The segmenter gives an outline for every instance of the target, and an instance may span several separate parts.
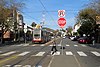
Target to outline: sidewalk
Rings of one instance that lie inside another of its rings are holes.
[[[94,44],[89,44],[90,47],[92,47],[100,49],[100,43],[96,43],[93,45]]]
[[[10,41],[6,42],[4,44],[0,44],[0,47],[4,46],[15,45],[24,44],[24,42],[20,42],[16,41],[13,42]],[[28,43],[28,42],[27,41],[27,43]]]

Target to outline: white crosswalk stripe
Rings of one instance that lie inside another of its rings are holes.
[[[14,65],[13,67],[36,67],[31,65]],[[12,67],[12,65],[5,65],[1,67]],[[40,67],[40,66],[37,66],[37,67]],[[41,67],[42,67],[42,66]]]
[[[34,56],[42,56],[46,53],[44,52],[40,52],[35,55],[31,55]]]
[[[61,46],[61,44],[56,45],[59,46]]]
[[[39,46],[46,46],[43,44],[41,45]]]
[[[53,54],[54,55],[60,55],[60,52],[58,51]]]
[[[22,67],[22,65],[14,65],[14,67]]]
[[[48,46],[52,46],[54,45],[50,45]]]
[[[23,46],[29,46],[29,44],[23,44]]]
[[[0,51],[1,54],[3,52],[1,51]]]
[[[7,52],[2,54],[2,53],[0,54],[0,56],[8,56],[17,53],[17,56],[25,56],[25,55],[28,55],[30,53],[30,51],[25,51],[25,52],[19,53],[19,51],[10,51],[10,52]],[[82,56],[85,57],[88,56],[85,52],[82,51],[76,51],[75,55],[77,53],[79,56]],[[46,52],[44,51],[43,52],[38,52],[37,54],[31,55],[30,56],[43,56]],[[74,55],[74,52],[71,51],[67,51],[65,52],[66,56],[73,56]],[[100,53],[96,51],[90,51],[90,53],[92,53],[93,55],[98,56],[100,57]],[[55,52],[53,55],[60,55],[61,53],[60,51]],[[2,51],[0,51],[1,53]],[[52,52],[50,54],[52,54]],[[17,53],[18,52],[18,53]],[[18,53],[19,53],[19,54]]]
[[[66,45],[67,47],[71,45]]]
[[[31,52],[28,51],[26,52],[21,53],[17,56],[24,56],[29,53]]]
[[[87,56],[84,52],[80,51],[77,51],[77,53],[81,56]]]
[[[2,66],[5,67],[11,67],[11,65],[4,65],[6,66]]]
[[[90,52],[97,56],[100,56],[100,53],[95,51],[92,51]]]
[[[82,45],[80,46],[87,47],[86,45]]]
[[[76,47],[78,47],[78,45],[73,45]]]
[[[18,51],[13,51],[9,52],[6,53],[0,55],[2,56],[6,56],[16,53]]]
[[[18,45],[11,45],[14,46],[46,46],[44,44],[40,45],[33,45],[25,44],[22,44]],[[86,45],[82,44],[81,43],[80,46],[84,47],[88,47]],[[73,45],[74,47],[78,47],[79,45]],[[66,45],[66,47],[69,47],[71,45]],[[60,44],[56,45],[59,46],[63,46]],[[52,44],[48,46],[54,46]]]
[[[72,55],[74,54],[70,51],[66,51],[66,55]]]
[[[35,45],[29,45],[32,46],[37,46]]]
[[[83,47],[88,47],[84,44],[79,44]]]

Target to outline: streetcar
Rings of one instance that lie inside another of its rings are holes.
[[[47,30],[42,28],[38,28],[40,29],[34,29],[33,32],[33,38],[32,42],[35,43],[45,43],[51,40],[51,36],[49,35],[51,35],[50,31]]]

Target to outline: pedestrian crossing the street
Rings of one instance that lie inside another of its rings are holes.
[[[25,56],[29,54],[31,55],[29,56],[43,56],[49,52],[41,51],[34,54],[33,52],[33,55],[31,51],[20,52],[18,51],[11,51],[9,52],[8,52],[0,54],[0,56],[7,56],[15,54],[17,54],[17,56]],[[89,54],[88,55],[87,52],[81,51],[71,52],[73,51],[66,51],[62,53],[67,56],[72,56],[76,55],[76,54],[80,56],[85,57],[89,56]],[[89,51],[88,53],[92,53],[91,54],[95,56],[100,57],[100,52],[96,51]],[[58,56],[62,54],[60,51],[56,51],[58,52],[55,52],[53,55],[51,51],[49,54],[50,55]]]

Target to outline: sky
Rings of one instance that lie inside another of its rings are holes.
[[[64,28],[68,28],[66,27],[71,26],[73,27],[76,22],[75,18],[80,10],[86,7],[86,3],[87,4],[91,1],[89,0],[25,0],[24,3],[25,3],[25,7],[23,9],[22,14],[24,17],[24,22],[29,25],[33,24],[31,23],[33,22],[37,22],[35,23],[40,24],[43,20],[43,19],[45,20],[44,27],[47,27],[53,29],[57,30],[55,29],[60,29],[59,25],[58,27],[58,22],[57,22],[59,18],[58,15],[58,10],[65,10],[65,14],[66,24]]]

